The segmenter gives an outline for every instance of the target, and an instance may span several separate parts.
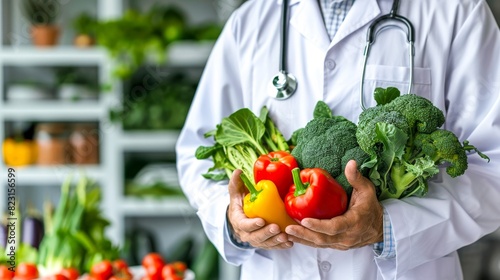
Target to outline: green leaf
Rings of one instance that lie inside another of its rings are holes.
[[[377,103],[377,105],[383,105],[389,103],[396,98],[400,96],[400,92],[397,88],[393,87],[389,87],[385,89],[379,87],[374,90],[374,98]]]
[[[196,151],[195,153],[195,157],[198,159],[207,159],[212,156],[214,155],[217,150],[221,149],[221,146],[217,144],[213,146],[199,146]]]
[[[263,106],[260,112],[259,119],[262,121],[260,122],[266,123],[268,117],[269,111],[266,106]]]
[[[265,132],[265,125],[252,111],[247,108],[243,108],[223,119],[220,125],[217,129],[216,135],[215,137],[217,142],[224,146],[233,146],[239,144],[249,144],[258,150],[260,154],[267,154],[267,151],[261,146],[260,141]]]
[[[216,181],[220,181],[227,180],[228,178],[228,176],[224,173],[206,173],[201,175],[203,176],[203,177],[210,180]]]
[[[320,100],[317,103],[314,110],[313,115],[314,118],[321,118],[319,117],[332,118],[333,116],[333,112],[325,102]]]

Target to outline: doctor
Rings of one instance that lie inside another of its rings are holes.
[[[366,34],[369,24],[392,9],[393,0],[291,0],[289,10],[286,66],[299,82],[296,92],[289,99],[277,100],[267,95],[270,80],[278,71],[280,51],[281,0],[250,0],[232,14],[213,50],[201,79],[199,87],[177,145],[177,163],[181,184],[191,204],[195,208],[207,235],[227,262],[242,266],[240,279],[285,279],[289,280],[332,279],[368,280],[373,279],[463,279],[457,250],[498,229],[500,222],[500,81],[500,32],[486,2],[482,0],[401,0],[398,13],[410,20],[415,28],[415,50],[412,93],[426,97],[446,113],[445,128],[454,132],[461,141],[467,139],[492,159],[489,164],[472,153],[469,157],[469,167],[465,175],[452,179],[444,173],[431,181],[427,197],[377,202],[370,182],[348,167],[346,171],[355,189],[355,199],[342,219],[317,221],[311,219],[299,226],[289,226],[284,233],[278,231],[276,225],[265,225],[261,219],[246,219],[241,211],[242,184],[236,175],[227,183],[215,183],[200,176],[212,165],[210,161],[197,160],[194,156],[197,146],[211,146],[210,140],[203,137],[204,133],[214,128],[222,119],[240,108],[247,107],[258,113],[262,106],[267,106],[274,121],[287,138],[311,119],[316,102],[323,99],[335,113],[355,121],[361,110],[359,92]],[[406,93],[410,76],[405,34],[396,27],[379,33],[368,60],[364,80],[365,106],[375,105],[371,94],[375,87],[395,86]]]

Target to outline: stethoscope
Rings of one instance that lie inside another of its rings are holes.
[[[390,13],[377,18],[368,28],[366,42],[363,55],[364,56],[360,88],[360,106],[365,111],[365,105],[363,93],[364,91],[364,82],[366,67],[371,47],[374,43],[377,35],[381,32],[391,27],[397,27],[401,29],[401,27],[395,23],[383,26],[382,28],[377,29],[380,24],[386,22],[396,22],[403,23],[407,29],[405,33],[407,37],[409,52],[409,61],[410,73],[408,91],[410,93],[413,85],[414,55],[414,28],[410,21],[406,18],[397,14],[400,0],[394,0]],[[269,92],[270,96],[278,100],[283,100],[287,99],[293,95],[297,88],[297,80],[292,74],[288,73],[286,65],[287,51],[286,45],[288,26],[288,0],[283,0],[281,15],[280,53],[279,70],[278,74],[272,79]]]

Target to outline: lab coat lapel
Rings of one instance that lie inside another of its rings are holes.
[[[376,0],[356,0],[347,15],[333,39],[331,43],[331,47],[336,44],[340,41],[360,28],[364,26],[380,15],[381,15],[381,10]]]
[[[319,5],[317,0],[301,0],[298,7],[296,12],[289,14],[291,15],[290,22],[290,26],[299,32],[303,36],[307,39],[311,41],[316,45],[322,49],[327,50],[330,42],[324,23]],[[290,1],[291,6],[293,2],[297,1]]]

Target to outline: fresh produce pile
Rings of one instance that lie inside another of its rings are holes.
[[[78,269],[74,268],[63,268],[56,273],[45,276],[41,276],[39,269],[36,264],[27,262],[21,263],[16,267],[15,272],[9,269],[8,265],[0,265],[0,279],[5,280],[28,280],[32,279],[53,280],[124,280],[139,279],[139,277],[144,280],[183,280],[188,268],[185,262],[179,261],[167,262],[159,253],[151,252],[143,257],[141,265],[142,272],[133,275],[131,267],[122,259],[108,260],[104,260],[94,263],[91,267],[89,273],[80,273]]]
[[[345,167],[350,160],[356,160],[358,170],[372,181],[376,188],[379,200],[392,198],[399,199],[411,196],[424,197],[428,190],[428,180],[440,172],[440,167],[446,164],[446,173],[452,177],[463,175],[467,168],[467,152],[474,151],[481,157],[490,161],[488,157],[467,141],[461,143],[453,132],[440,128],[445,122],[444,113],[427,99],[413,94],[400,95],[398,88],[376,88],[374,95],[377,106],[367,109],[361,113],[357,124],[342,116],[334,115],[326,103],[318,101],[312,119],[302,128],[295,131],[290,139],[286,140],[269,116],[267,108],[263,107],[258,117],[245,107],[222,119],[215,129],[206,133],[205,138],[213,137],[214,146],[200,146],[196,151],[196,159],[211,159],[214,165],[202,176],[211,180],[227,180],[235,169],[242,170],[241,177],[249,191],[244,200],[244,211],[248,217],[261,217],[269,223],[276,223],[282,228],[308,217],[326,219],[343,214],[347,208],[352,189],[344,173]]]
[[[78,275],[89,272],[93,265],[103,260],[118,260],[120,251],[105,235],[105,231],[110,222],[104,217],[100,208],[100,200],[101,192],[99,187],[85,176],[81,176],[77,183],[73,185],[73,176],[69,175],[61,187],[61,194],[58,205],[55,209],[49,202],[46,203],[43,215],[43,219],[28,212],[24,218],[20,216],[18,206],[16,210],[17,220],[22,221],[22,226],[15,226],[16,236],[21,237],[14,245],[0,244],[0,251],[5,253],[0,255],[0,264],[7,265],[12,268],[16,267],[17,278],[32,279],[33,274],[37,277],[46,277],[53,276],[67,270],[76,271]],[[15,254],[15,264],[10,256]],[[15,252],[11,252],[14,247]]]

